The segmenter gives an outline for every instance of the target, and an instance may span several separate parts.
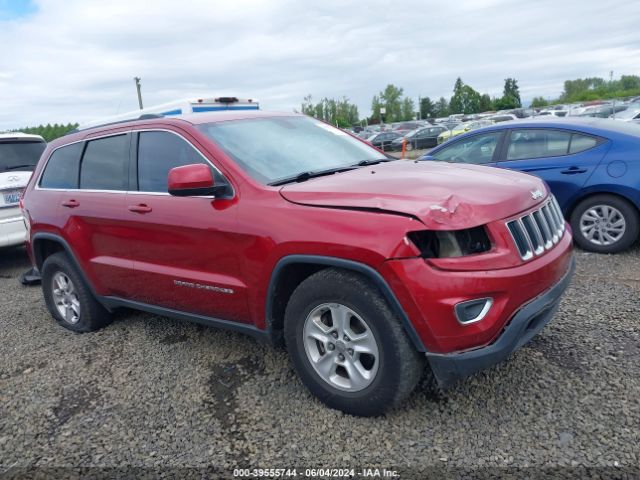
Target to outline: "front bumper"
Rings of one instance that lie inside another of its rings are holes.
[[[519,309],[494,342],[484,347],[459,353],[438,354],[434,353],[426,353],[427,358],[436,379],[441,386],[448,386],[460,379],[507,359],[512,353],[527,343],[547,325],[557,310],[562,295],[568,286],[575,271],[575,258],[572,257],[569,269],[563,277],[552,287]]]

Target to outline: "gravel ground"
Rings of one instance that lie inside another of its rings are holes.
[[[618,256],[604,256],[578,252],[578,271],[552,324],[508,361],[443,392],[424,382],[401,408],[376,419],[354,418],[326,408],[308,394],[295,375],[285,353],[241,335],[131,311],[121,312],[111,326],[96,333],[77,335],[57,326],[46,311],[40,288],[19,286],[18,276],[29,267],[23,248],[0,251],[0,290],[3,303],[0,320],[0,476],[26,474],[20,467],[209,467],[211,474],[232,477],[232,468],[278,468],[303,467],[385,467],[398,469],[402,478],[424,478],[434,472],[504,475],[510,467],[521,473],[575,476],[581,467],[596,467],[589,475],[633,477],[640,463],[640,323],[640,247]],[[187,470],[176,470],[183,477]]]

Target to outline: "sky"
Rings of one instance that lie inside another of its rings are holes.
[[[361,117],[370,113],[371,98],[391,82],[417,101],[418,97],[450,97],[457,76],[480,92],[500,97],[505,77],[517,78],[523,101],[540,95],[554,99],[562,92],[564,79],[640,73],[640,2],[625,0],[479,0],[431,1],[325,0],[319,1],[281,0],[109,0],[0,0],[0,130],[50,123],[84,122],[137,109],[134,76],[140,76],[145,107],[184,98],[230,95],[259,99],[262,109],[288,111],[298,108],[308,93],[315,99],[345,96],[358,105]]]

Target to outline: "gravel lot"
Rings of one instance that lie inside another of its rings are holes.
[[[93,334],[75,335],[56,325],[45,309],[40,288],[19,286],[18,276],[29,267],[23,248],[0,251],[0,291],[2,302],[0,333],[0,474],[24,475],[23,467],[208,467],[231,478],[233,468],[382,467],[399,469],[402,478],[422,478],[436,471],[502,474],[505,467],[545,469],[546,474],[572,476],[579,471],[576,466],[599,467],[590,474],[627,477],[639,475],[640,453],[640,320],[640,247],[618,256],[601,256],[578,251],[578,271],[553,323],[508,362],[480,374],[443,393],[424,382],[405,405],[383,417],[372,419],[354,418],[326,408],[308,394],[295,375],[285,354],[245,336],[131,311],[121,312],[112,326]],[[533,469],[518,471],[533,475]]]

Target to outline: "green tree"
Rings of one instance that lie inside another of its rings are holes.
[[[512,78],[507,78],[504,85],[503,94],[501,101],[502,109],[517,108],[521,107],[521,101],[518,84],[516,79]]]
[[[409,97],[405,97],[402,102],[401,112],[402,111],[400,120],[411,120],[415,119],[415,105],[413,100]]]
[[[315,116],[316,110],[315,112],[315,107],[313,103],[313,99],[311,94],[305,96],[301,105],[301,113],[311,116]]]
[[[324,98],[314,105],[312,95],[305,96],[301,105],[301,112],[303,113],[328,122],[334,125],[345,128],[353,125],[359,122],[358,110],[356,105],[351,103],[347,97],[338,100],[331,98]]]
[[[403,120],[403,111],[402,107],[403,103],[402,96],[403,98],[403,89],[389,83],[384,90],[379,93],[380,102],[386,109],[386,122],[391,122]]]
[[[629,90],[640,90],[640,77],[633,75],[622,75],[619,81],[620,85],[619,86],[620,90],[626,91]]]
[[[449,103],[449,111],[453,114],[461,114],[477,113],[481,111],[481,95],[471,87],[468,85],[464,84],[460,78],[458,78],[454,86],[454,94]]]
[[[429,97],[425,97],[420,99],[420,107],[419,105],[420,113],[420,118],[424,119],[436,117],[435,113],[435,105]]]
[[[380,112],[383,105],[381,101],[379,96],[375,95],[373,96],[371,109],[372,111],[372,115],[370,123],[380,122],[381,118],[381,114]]]
[[[479,112],[484,112],[493,110],[493,102],[491,98],[488,94],[484,94],[480,96],[479,108]]]
[[[463,96],[464,83],[462,81],[460,77],[458,77],[455,82],[453,91],[454,93],[449,102],[449,110],[450,114],[459,114],[464,113]]]
[[[549,104],[547,100],[543,97],[542,96],[538,96],[533,98],[530,107],[533,108],[538,108],[545,107]]]
[[[434,117],[438,118],[450,116],[449,102],[443,97],[440,97],[440,99],[435,103],[434,112]]]

